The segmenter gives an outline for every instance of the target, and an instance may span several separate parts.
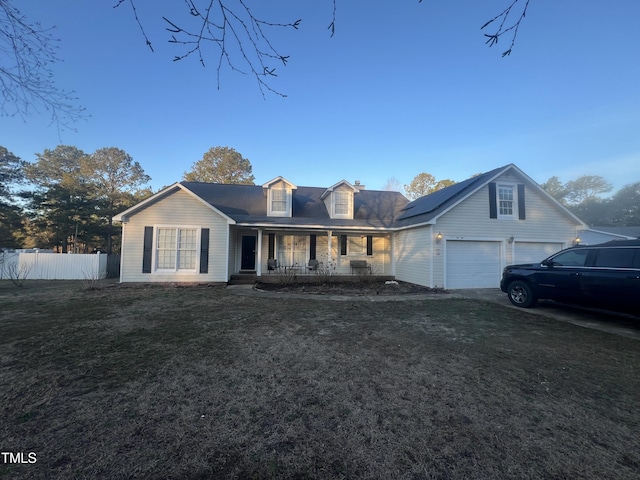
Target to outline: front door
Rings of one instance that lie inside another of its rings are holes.
[[[242,236],[241,257],[241,270],[255,270],[256,250],[256,236]]]

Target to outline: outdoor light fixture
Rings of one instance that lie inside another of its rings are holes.
[[[513,244],[514,242],[514,237],[513,235],[508,238],[508,242],[509,244]]]
[[[436,243],[441,243],[442,239],[443,239],[443,235],[439,232],[438,232],[435,238],[436,239]]]
[[[576,246],[580,244],[581,242],[581,240],[579,236],[576,236],[575,240],[574,238],[574,245]]]

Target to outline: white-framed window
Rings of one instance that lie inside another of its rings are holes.
[[[516,211],[517,213],[516,194],[516,186],[508,184],[498,184],[496,191],[497,196],[498,218],[514,218]]]
[[[373,256],[373,237],[369,235],[368,236],[360,235],[340,235],[339,242],[340,254],[343,256],[349,255],[350,256],[358,256],[362,255]]]
[[[196,271],[198,261],[199,229],[195,227],[181,227],[163,226],[156,229],[155,247],[155,263],[157,271]]]
[[[306,265],[308,256],[307,240],[308,236],[298,235],[276,235],[276,257],[280,266],[297,266],[301,267]]]
[[[268,190],[268,216],[291,216],[292,194],[292,190],[285,188],[279,188],[275,187]]]
[[[272,188],[271,205],[271,211],[275,213],[276,212],[283,213],[287,212],[287,190],[280,188]]]
[[[334,210],[336,215],[348,215],[349,211],[350,195],[346,192],[341,192],[339,191],[334,193],[335,197],[335,205]]]

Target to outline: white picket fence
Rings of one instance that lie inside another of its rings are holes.
[[[0,279],[9,279],[13,275],[18,274],[22,278],[31,279],[68,280],[93,280],[107,278],[107,254],[77,254],[33,253],[9,253],[1,252],[0,257]]]

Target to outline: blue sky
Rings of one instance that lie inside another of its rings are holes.
[[[261,94],[253,78],[223,68],[218,91],[214,58],[210,56],[204,69],[194,58],[172,63],[173,55],[183,51],[167,43],[161,16],[183,16],[182,2],[138,0],[138,12],[156,51],[148,50],[128,4],[112,9],[117,0],[87,1],[79,0],[13,2],[31,19],[57,27],[62,62],[54,67],[59,88],[74,90],[91,117],[76,124],[77,131],[57,132],[45,111],[25,119],[0,117],[0,144],[26,161],[35,161],[35,154],[60,144],[74,145],[89,153],[103,147],[121,147],[143,166],[154,190],[177,181],[212,146],[230,146],[250,160],[258,185],[280,175],[300,186],[331,186],[342,179],[359,180],[370,189],[382,189],[391,176],[406,185],[421,171],[442,179],[460,180],[513,162],[540,184],[555,175],[564,183],[583,175],[601,175],[618,188],[640,180],[640,1],[631,0],[532,0],[511,57],[500,57],[508,42],[505,37],[497,47],[487,48],[480,27],[509,4],[511,0],[466,0],[392,1],[338,0],[336,34],[329,38],[332,1],[245,0],[260,15],[277,22],[303,19],[299,29],[274,32],[272,41],[291,61],[270,84],[288,97]]]

